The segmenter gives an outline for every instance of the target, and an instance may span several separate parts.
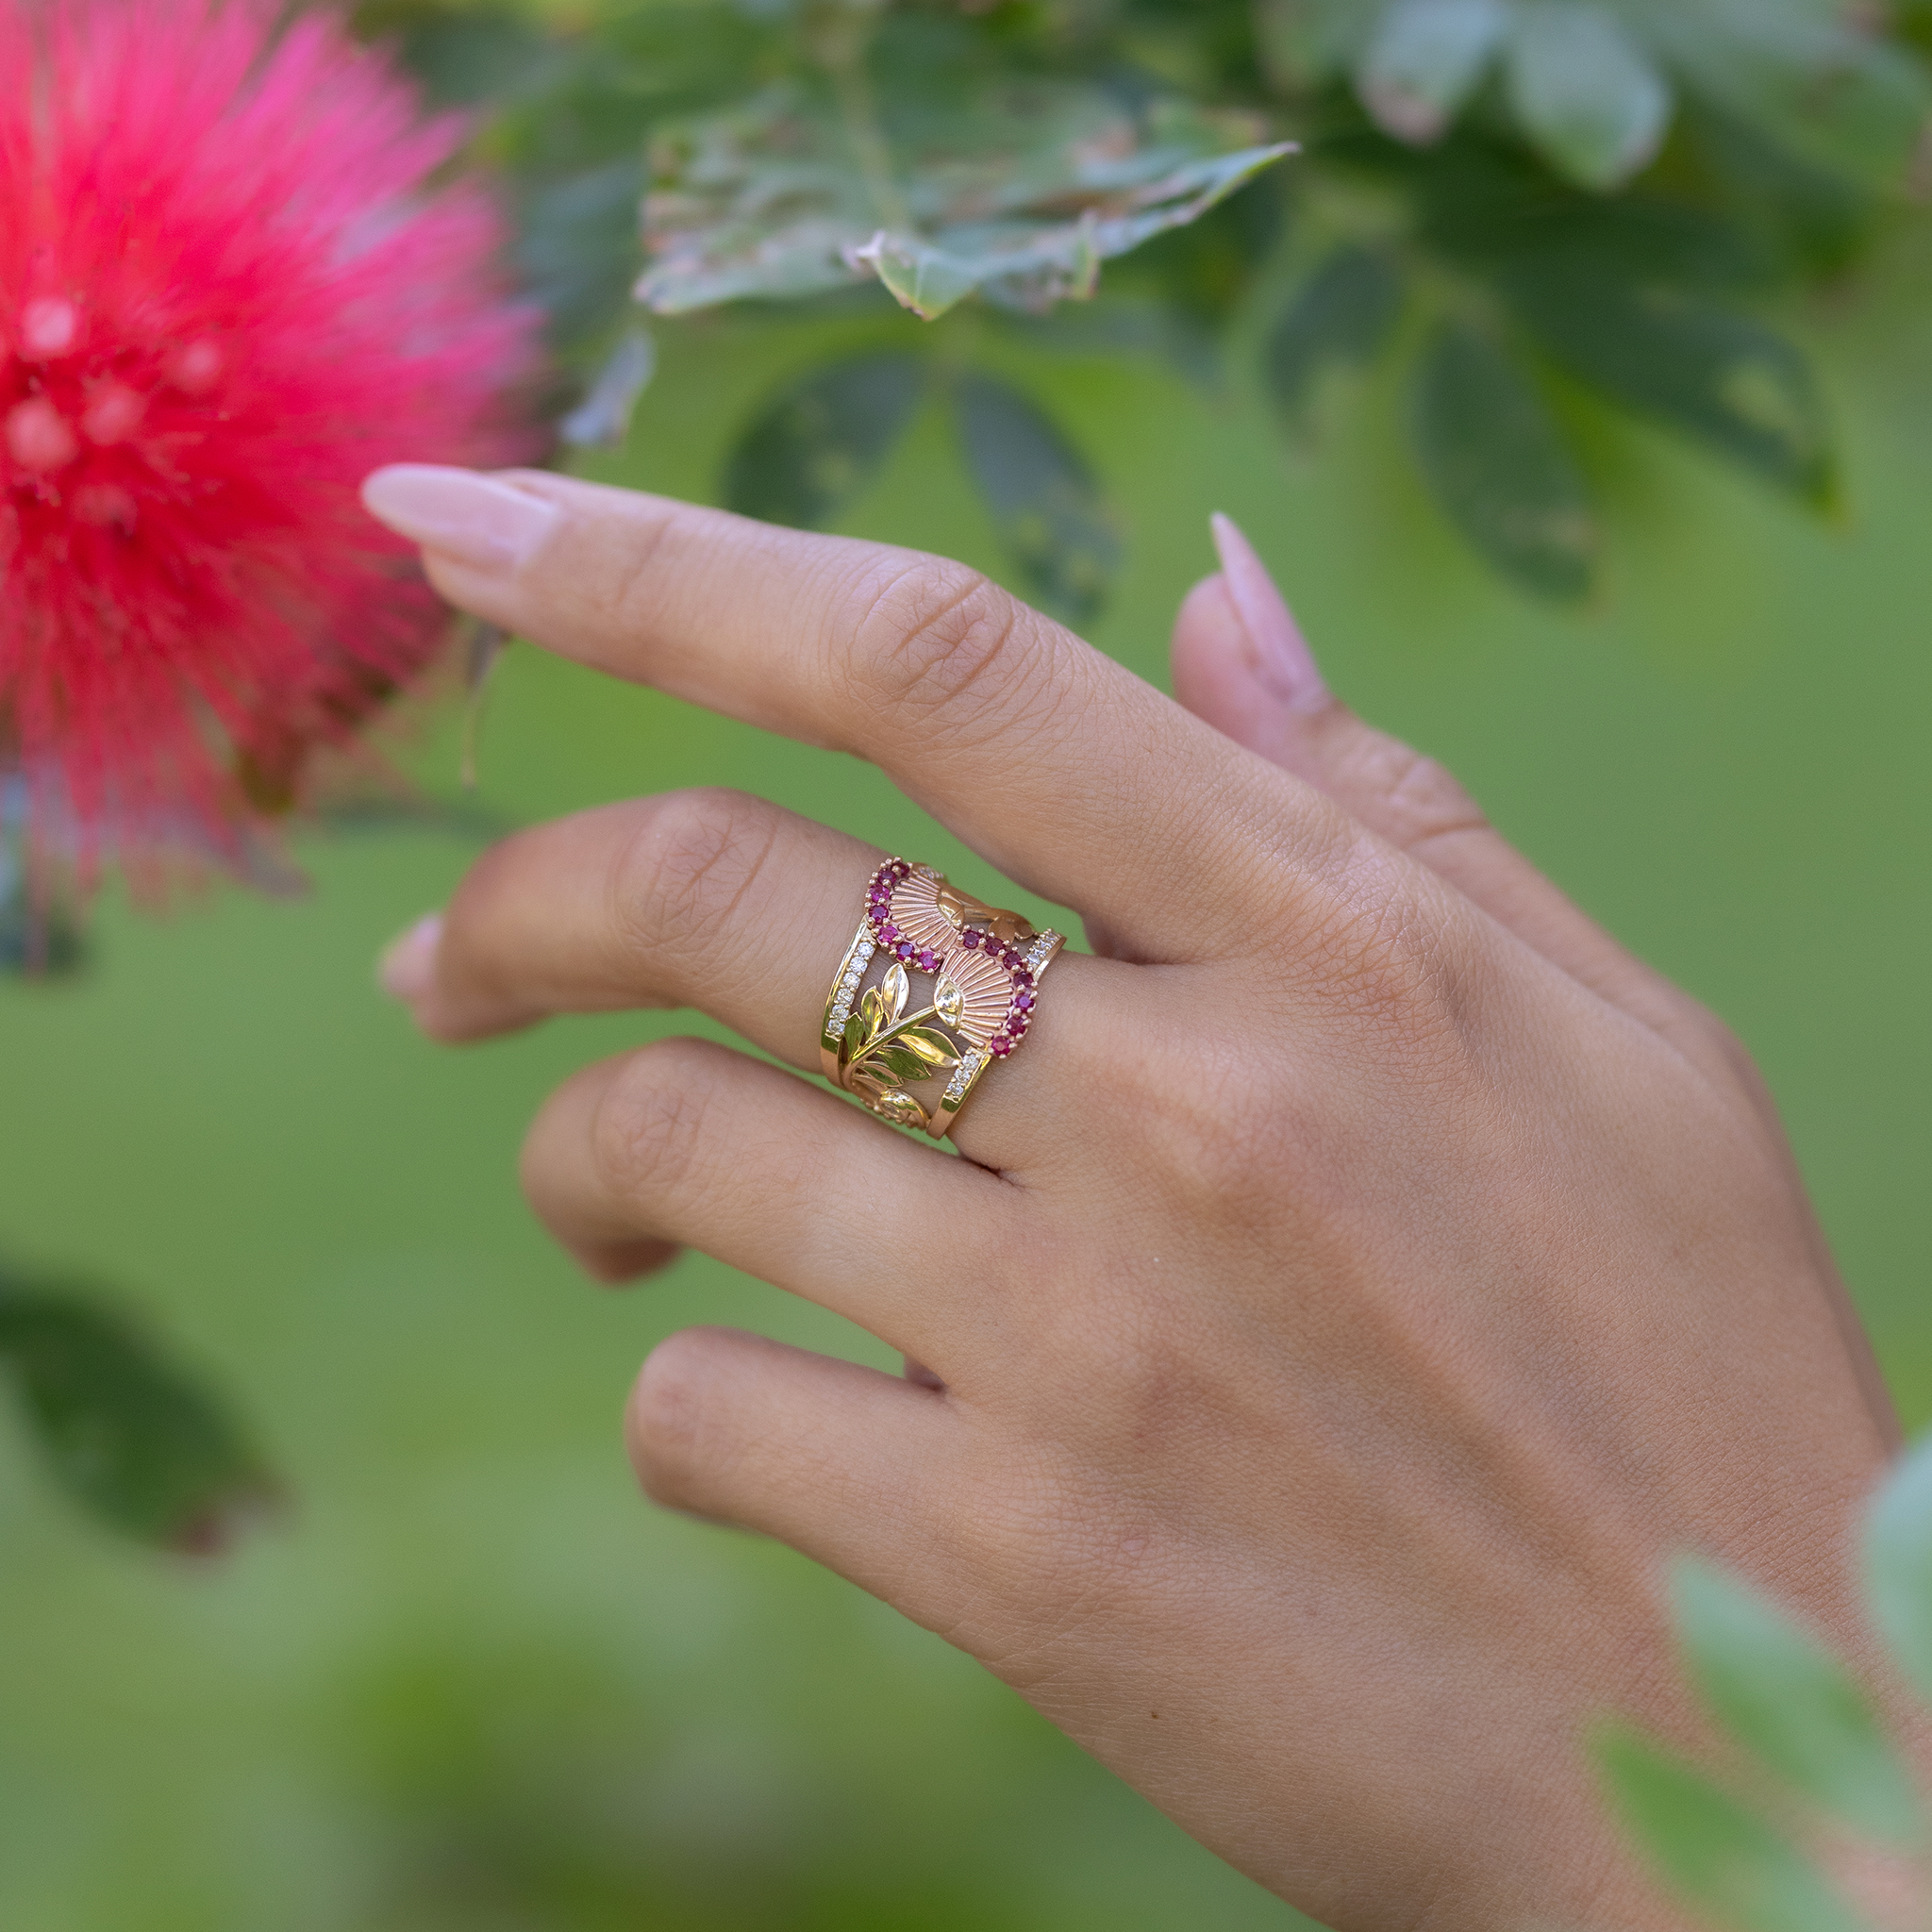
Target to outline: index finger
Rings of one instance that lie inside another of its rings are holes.
[[[1275,874],[1266,902],[1278,908],[1300,875],[1338,857],[1350,839],[1345,818],[1307,787],[1234,744],[1078,638],[965,566],[908,549],[771,526],[716,509],[530,471],[491,475],[425,466],[393,466],[369,478],[364,502],[389,526],[424,546],[431,581],[453,604],[578,660],[795,739],[862,755],[995,865],[1051,901],[1097,915],[1142,957],[1184,959],[1255,941],[1254,893],[1239,888],[1257,863]]]

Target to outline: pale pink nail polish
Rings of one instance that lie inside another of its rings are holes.
[[[1312,654],[1276,584],[1237,525],[1219,511],[1210,517],[1210,526],[1228,592],[1248,641],[1250,665],[1258,679],[1293,712],[1318,712],[1330,702],[1330,695]]]
[[[481,572],[507,575],[532,554],[558,521],[559,512],[551,502],[509,483],[465,470],[439,466],[401,464],[379,469],[365,479],[360,492],[365,508],[378,521],[403,537]]]
[[[436,956],[442,930],[442,917],[437,912],[425,916],[387,946],[379,958],[377,981],[384,992],[407,1005],[415,1006],[430,991],[434,982]]]

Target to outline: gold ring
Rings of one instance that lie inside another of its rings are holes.
[[[987,1068],[1019,1049],[1029,1028],[1039,980],[1065,942],[1055,930],[1037,931],[1021,916],[959,892],[932,868],[895,858],[878,867],[868,885],[866,915],[834,975],[823,1021],[821,1050],[824,1075],[888,1120],[944,1138]],[[932,980],[928,1000],[920,1006],[912,991],[915,974]]]

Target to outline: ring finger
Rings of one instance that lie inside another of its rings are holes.
[[[413,933],[391,958],[387,981],[435,1038],[475,1040],[529,1024],[550,1014],[648,1007],[696,1007],[792,1065],[816,1073],[826,991],[863,910],[864,883],[881,856],[874,848],[755,798],[722,791],[692,791],[604,808],[523,832],[489,852],[464,879],[439,925]],[[1101,986],[1121,996],[1134,969],[1077,956],[1058,964],[1024,1052],[988,1072],[954,1136],[966,1155],[1007,1170],[1026,1165],[1068,1129],[1051,1097],[1067,1083],[1041,1071],[1046,1062],[1076,1060]]]

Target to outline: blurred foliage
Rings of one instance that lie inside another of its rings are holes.
[[[1818,511],[1836,502],[1834,441],[1810,360],[1788,329],[1792,296],[1847,275],[1905,203],[1923,149],[1932,6],[1882,9],[1813,0],[656,0],[573,16],[420,0],[368,0],[363,28],[397,38],[435,96],[479,112],[478,149],[515,182],[529,273],[566,356],[591,371],[615,339],[614,376],[591,377],[590,440],[610,441],[640,384],[632,299],[663,316],[751,300],[776,329],[848,308],[859,354],[885,304],[947,320],[918,351],[891,342],[893,375],[808,367],[750,414],[724,493],[739,508],[806,524],[830,521],[906,427],[904,357],[927,365],[919,391],[948,408],[1028,593],[1075,618],[1096,609],[1118,560],[1091,469],[1034,395],[988,406],[990,381],[1010,390],[1013,349],[1119,347],[1163,354],[1204,380],[1257,382],[1292,445],[1333,416],[1332,379],[1382,357],[1407,364],[1415,463],[1452,525],[1512,583],[1549,599],[1586,599],[1599,581],[1601,494],[1574,429],[1572,392],[1673,430]]]
[[[240,1520],[272,1498],[273,1482],[240,1425],[208,1387],[171,1361],[130,1321],[79,1292],[0,1271],[0,1363],[19,1397],[20,1412],[57,1483],[97,1520],[137,1541],[183,1552],[204,1553],[222,1547]]]
[[[1759,1591],[1712,1566],[1687,1559],[1673,1578],[1675,1620],[1688,1672],[1709,1715],[1734,1753],[1734,1777],[1721,1784],[1628,1727],[1612,1727],[1597,1742],[1597,1759],[1619,1810],[1658,1874],[1687,1906],[1732,1932],[1869,1932],[1869,1923],[1828,1875],[1833,1852],[1842,1863],[1845,1840],[1864,1840],[1890,1872],[1900,1898],[1932,1905],[1932,1824],[1908,1771],[1851,1673]],[[1923,1696],[1932,1697],[1932,1442],[1927,1440],[1901,1464],[1870,1509],[1866,1532],[1866,1600],[1872,1623],[1887,1636],[1893,1659]]]

